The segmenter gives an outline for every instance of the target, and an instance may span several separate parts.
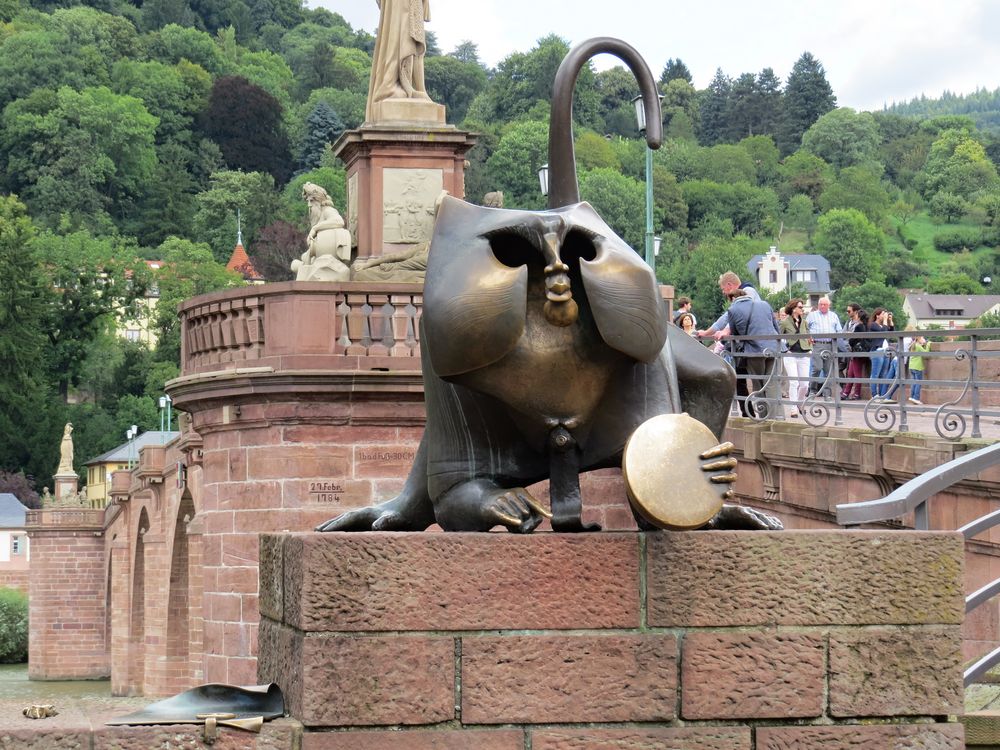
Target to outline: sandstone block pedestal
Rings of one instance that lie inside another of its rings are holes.
[[[463,748],[569,750],[668,747],[674,750],[725,750],[918,746],[958,750],[964,746],[961,712],[962,539],[957,533],[861,532],[734,532],[555,534],[272,534],[261,536],[259,680],[281,685],[289,712],[304,725],[303,750]]]
[[[416,125],[412,124],[368,125],[344,133],[333,146],[333,152],[346,164],[348,201],[347,212],[348,226],[356,244],[359,259],[399,251],[430,240],[436,200],[443,189],[458,198],[464,197],[464,158],[475,142],[474,135],[444,124],[437,125]],[[390,106],[388,100],[379,106]],[[393,102],[392,106],[403,106],[398,102]]]

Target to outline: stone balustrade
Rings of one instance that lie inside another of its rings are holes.
[[[219,292],[194,298],[180,306],[182,373],[192,375],[244,368],[272,368],[276,370],[420,370],[419,322],[422,310],[422,285],[409,283],[339,283],[285,282]]]

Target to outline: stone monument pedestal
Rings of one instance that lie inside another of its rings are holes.
[[[360,129],[345,132],[332,147],[334,152],[347,166],[347,222],[358,251],[357,257],[361,259],[400,251],[431,239],[435,203],[442,189],[459,198],[464,197],[464,155],[475,145],[475,136],[444,124],[442,107],[431,102],[385,100],[377,106],[391,108],[395,122],[363,125]],[[422,109],[441,107],[440,119],[427,124],[405,122],[406,112],[395,110],[404,106],[421,110],[413,113],[413,117],[427,118]]]
[[[963,749],[961,657],[963,541],[957,533],[789,531],[571,534],[312,533],[261,536],[258,681],[279,683],[289,712],[304,725],[303,750],[475,748],[545,750],[670,747],[674,750],[725,750],[920,746]]]
[[[61,499],[68,495],[76,495],[79,490],[79,476],[74,472],[63,472],[58,473],[53,476],[55,486],[54,489],[54,499]]]

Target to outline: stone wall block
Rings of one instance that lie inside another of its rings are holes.
[[[610,533],[589,535],[553,534],[526,536],[503,534],[475,534],[341,533],[293,535],[286,546],[284,585],[286,594],[286,622],[307,631],[338,631],[621,628],[639,626],[638,537],[632,533]]]
[[[637,635],[464,637],[462,641],[462,720],[472,724],[667,721],[675,716],[677,643],[674,635],[646,634]]]
[[[851,725],[795,727],[757,727],[756,732],[756,750],[879,750],[964,750],[965,746],[962,724],[923,724],[919,725],[873,725],[861,726]]]
[[[751,748],[750,728],[746,727],[698,727],[694,728],[593,728],[538,730],[532,732],[532,750],[746,750]]]
[[[876,628],[830,633],[830,713],[836,717],[962,714],[963,707],[961,635],[959,626],[946,627]]]
[[[715,532],[650,534],[648,538],[648,624],[655,627],[692,627],[774,625],[960,624],[963,619],[964,595],[962,588],[963,544],[960,535],[935,532],[892,532],[786,531],[778,533]]]
[[[524,750],[524,731],[517,729],[479,730],[392,730],[349,732],[311,732],[304,735],[301,750],[497,750]]]
[[[739,719],[817,717],[823,713],[824,665],[824,640],[817,636],[795,633],[695,631],[688,634],[684,640],[682,666],[682,715],[684,719]]]
[[[433,724],[455,719],[455,640],[449,637],[349,638],[318,636],[305,638],[302,647],[303,711],[297,717],[307,726],[363,726]]]
[[[261,534],[260,538],[259,589],[259,600],[260,614],[264,617],[280,623],[283,618],[284,593],[283,588],[283,560],[285,535],[277,535]]]

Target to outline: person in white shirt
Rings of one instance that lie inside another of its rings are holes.
[[[824,296],[817,302],[817,308],[809,313],[806,320],[812,346],[810,361],[810,393],[814,394],[819,391],[824,381],[835,362],[836,340],[832,335],[843,331],[843,327],[836,312],[830,309],[830,299]],[[831,396],[829,390],[825,389],[822,394],[825,397]],[[823,355],[824,352],[830,352],[825,359]]]

